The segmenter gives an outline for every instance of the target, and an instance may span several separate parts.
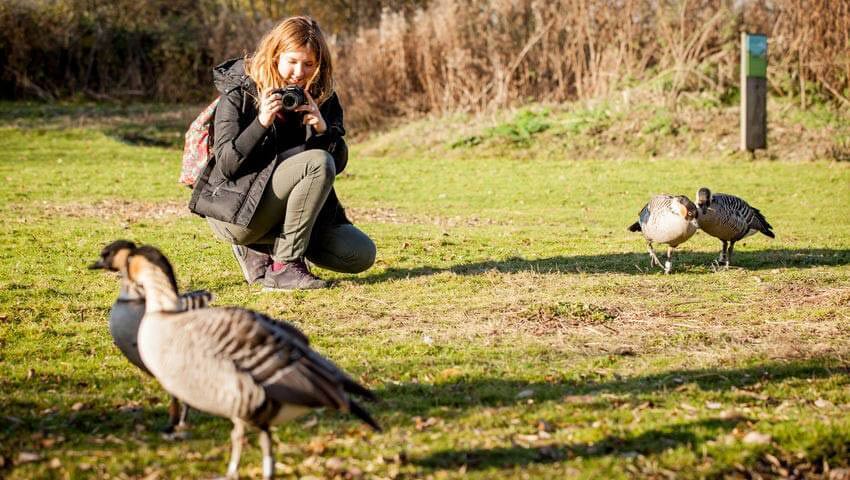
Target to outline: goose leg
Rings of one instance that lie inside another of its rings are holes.
[[[180,407],[179,419],[177,424],[175,428],[178,430],[184,430],[188,429],[188,416],[190,408],[184,401]]]
[[[669,274],[672,270],[672,259],[673,247],[669,246],[668,245],[667,252],[667,257],[666,261],[664,265],[664,272],[665,274]]]
[[[735,241],[730,241],[729,245],[725,259],[725,267],[728,268],[731,262],[731,259],[734,247]]]
[[[180,404],[179,400],[175,397],[171,395],[168,410],[169,424],[161,431],[166,437],[170,436],[175,432],[175,428],[180,422]]]
[[[648,251],[650,255],[651,259],[650,267],[651,265],[651,267],[657,265],[657,266],[662,267],[662,265],[656,254],[653,249],[652,242],[647,242],[648,246]]]
[[[712,261],[711,265],[713,270],[716,272],[719,270],[725,261],[727,253],[728,243],[726,240],[721,240],[722,246],[721,252],[718,258]]]
[[[245,433],[245,425],[241,420],[233,419],[234,427],[231,433],[232,449],[231,455],[226,476],[230,480],[234,480],[238,479],[238,469]]]
[[[270,432],[269,432],[268,428],[263,428],[259,434],[259,442],[262,453],[263,477],[264,480],[270,480],[274,478],[274,473],[275,463],[273,453],[273,445]]]

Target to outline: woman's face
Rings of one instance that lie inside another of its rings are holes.
[[[284,83],[288,85],[297,85],[305,89],[308,80],[310,80],[318,67],[318,65],[315,55],[311,49],[305,46],[305,47],[288,50],[281,54],[279,58],[278,70],[283,79]]]

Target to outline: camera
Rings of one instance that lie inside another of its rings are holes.
[[[281,94],[283,110],[288,111],[292,111],[299,106],[309,104],[305,93],[303,89],[296,85],[288,85],[288,86],[274,90],[273,93]]]

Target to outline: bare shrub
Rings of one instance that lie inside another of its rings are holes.
[[[553,102],[590,98],[649,79],[673,109],[682,94],[706,90],[731,99],[738,87],[739,37],[741,29],[769,34],[769,82],[773,93],[799,96],[803,105],[827,99],[850,106],[850,2],[843,0],[380,0],[257,2],[249,0],[118,0],[94,3],[80,0],[0,0],[0,85],[5,96],[52,98],[74,96],[102,99],[153,99],[167,101],[201,101],[213,95],[210,68],[226,58],[243,55],[253,49],[259,37],[284,15],[312,13],[328,31],[337,62],[338,83],[352,128],[384,125],[401,116],[453,111],[480,112],[530,101]]]
[[[779,94],[799,94],[805,103],[806,94],[821,93],[839,102],[847,102],[850,86],[850,3],[840,0],[818,0],[810,3],[791,0],[755,0],[746,2],[730,0],[554,0],[436,0],[406,16],[385,11],[379,25],[358,30],[356,36],[338,39],[337,47],[344,98],[352,108],[350,118],[360,125],[377,124],[398,114],[454,111],[479,112],[532,100],[550,102],[594,97],[637,81],[656,79],[672,109],[682,92],[710,90],[721,95],[738,87],[739,31],[764,32],[770,36],[770,73],[772,89]]]

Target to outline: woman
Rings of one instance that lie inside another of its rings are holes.
[[[232,244],[234,253],[248,283],[260,282],[269,289],[309,289],[326,287],[327,283],[310,272],[304,260],[334,271],[353,273],[364,271],[374,263],[376,248],[371,239],[348,221],[333,189],[334,178],[347,166],[347,148],[344,141],[343,112],[334,88],[330,53],[318,24],[310,17],[292,17],[283,21],[260,41],[257,51],[243,59],[230,60],[214,68],[215,83],[222,96],[215,113],[214,128],[215,159],[196,183],[190,207],[194,212],[206,217],[216,236]],[[282,96],[274,90],[291,85],[302,87],[307,101],[290,111],[283,109]]]

